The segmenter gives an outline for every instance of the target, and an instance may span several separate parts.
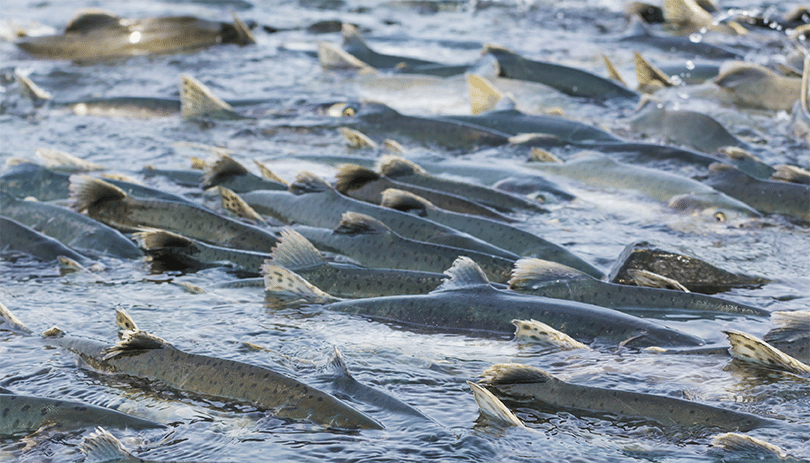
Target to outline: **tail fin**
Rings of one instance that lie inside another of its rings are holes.
[[[102,180],[95,178],[81,175],[83,176],[72,176],[69,188],[73,208],[79,212],[83,212],[94,206],[107,201],[119,201],[127,198],[126,193],[119,188]]]
[[[183,74],[180,88],[181,110],[182,117],[189,120],[208,119],[221,119],[226,120],[243,119],[233,109],[231,106],[218,97],[207,87],[198,80],[187,74]]]
[[[265,301],[273,307],[287,307],[291,305],[326,304],[339,300],[315,287],[298,275],[287,269],[267,262],[262,266],[265,284]]]
[[[19,333],[30,334],[31,330],[26,327],[4,304],[0,303],[0,321],[4,322],[11,330]]]
[[[137,331],[139,330],[136,324],[129,314],[125,310],[121,308],[116,308],[116,326],[125,330],[133,331]]]
[[[41,159],[46,167],[52,170],[63,172],[68,172],[75,173],[102,170],[106,170],[106,167],[80,158],[65,152],[51,149],[39,148],[35,152],[37,156]]]
[[[640,90],[647,93],[651,93],[661,88],[673,86],[669,76],[661,70],[652,64],[636,52],[634,53],[636,74]]]
[[[326,261],[319,251],[304,237],[296,231],[290,228],[283,228],[280,233],[280,238],[278,244],[271,250],[271,257],[268,262],[285,268],[294,272],[300,269],[305,269],[324,265]]]
[[[246,45],[255,44],[256,42],[255,38],[252,32],[248,26],[237,16],[235,12],[231,12],[234,20],[234,25],[237,35],[236,43],[243,46]]]
[[[810,367],[802,362],[788,355],[769,345],[768,343],[746,333],[735,331],[724,331],[731,345],[729,351],[734,358],[742,361],[797,374],[805,374],[810,373]]]
[[[789,456],[784,450],[772,444],[752,437],[737,433],[726,433],[713,436],[711,445],[722,452],[723,461],[765,461],[780,461],[787,460]],[[738,454],[739,460],[732,455],[728,454]]]
[[[202,187],[206,189],[216,185],[221,182],[221,177],[240,176],[248,175],[249,171],[240,163],[227,154],[222,154],[214,164],[207,167],[204,174]]]
[[[119,440],[100,426],[82,442],[81,450],[86,456],[84,461],[87,463],[104,463],[116,461],[136,461],[136,458],[125,449]]]
[[[481,415],[485,416],[489,419],[501,424],[512,426],[525,427],[522,421],[497,398],[491,392],[477,384],[467,381],[473,393]]]
[[[499,90],[490,82],[486,79],[476,74],[467,75],[470,98],[471,110],[472,114],[477,114],[494,109],[498,103],[505,98],[505,94]]]
[[[346,140],[351,148],[358,149],[377,149],[378,145],[366,135],[356,130],[342,126],[339,130]]]
[[[626,87],[628,86],[620,74],[611,61],[604,53],[602,55],[603,60],[607,69],[609,78],[620,83]]]
[[[543,345],[549,345],[561,348],[565,350],[570,350],[583,348],[588,349],[588,346],[572,338],[568,335],[549,326],[541,322],[532,319],[530,320],[512,320],[512,324],[516,326],[515,336],[519,339],[539,343]]]
[[[31,100],[37,106],[45,101],[52,100],[52,95],[48,92],[42,89],[27,76],[23,74],[18,70],[14,70],[14,75],[17,80],[24,95]]]
[[[266,179],[271,181],[280,183],[280,184],[289,186],[287,182],[278,176],[274,173],[264,164],[257,160],[254,160],[254,163],[260,171],[262,177]]]

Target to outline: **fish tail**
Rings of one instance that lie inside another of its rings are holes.
[[[423,211],[429,208],[435,207],[430,201],[410,192],[405,191],[393,188],[389,188],[382,192],[380,206],[405,212],[409,212],[414,210]]]
[[[237,35],[236,43],[243,46],[246,45],[255,44],[256,42],[255,38],[250,28],[237,16],[235,12],[232,12],[232,16],[234,21],[234,27],[236,31]]]
[[[52,100],[52,95],[48,92],[44,90],[35,83],[26,75],[22,74],[19,70],[14,70],[14,76],[19,83],[24,94],[36,104],[48,100]]]
[[[326,304],[339,300],[322,291],[295,273],[289,270],[266,261],[262,268],[264,274],[265,288],[265,301],[273,307],[282,306],[316,304]]]
[[[678,281],[643,269],[628,269],[628,272],[637,286],[644,287],[660,288],[680,291],[688,293],[691,292]]]
[[[643,89],[647,88],[654,89],[673,86],[668,75],[648,61],[636,51],[634,54],[635,67],[637,79],[639,83],[639,88]]]
[[[764,366],[770,368],[789,372],[797,374],[803,374],[810,373],[810,367],[802,362],[782,352],[763,341],[753,336],[743,332],[735,331],[724,331],[731,345],[729,351],[733,358],[746,362]]]
[[[545,371],[533,366],[511,363],[513,364],[495,364],[483,372],[481,383],[489,385],[524,383],[540,383],[552,380],[554,377]]]
[[[74,172],[82,172],[102,170],[106,170],[106,167],[80,158],[65,152],[57,150],[43,148],[39,148],[34,152],[43,162],[46,167],[53,170],[69,171]]]
[[[69,188],[73,208],[79,212],[83,212],[94,206],[107,201],[118,201],[126,199],[127,195],[124,191],[117,187],[100,179],[82,175],[77,176],[71,176],[71,182]]]
[[[4,304],[0,303],[0,318],[11,330],[19,333],[30,334],[31,330],[26,327]]]
[[[761,440],[745,435],[737,433],[726,433],[713,436],[711,446],[721,451],[723,456],[727,458],[732,456],[728,454],[737,454],[750,461],[763,461],[784,460],[788,458],[787,453],[777,446]]]
[[[503,404],[504,403],[488,390],[474,383],[467,381],[467,383],[471,388],[478,407],[481,414],[489,419],[501,424],[512,426],[525,427],[522,421],[510,410]]]
[[[108,348],[103,351],[104,355],[103,360],[108,360],[119,355],[124,355],[128,352],[153,349],[160,349],[166,347],[174,348],[169,343],[158,337],[141,330],[125,331],[121,340],[117,342],[115,346]]]
[[[220,119],[233,119],[238,117],[232,107],[214,94],[209,88],[193,77],[187,74],[183,74],[180,88],[181,110],[181,114],[184,119],[192,120],[209,118]]]
[[[280,239],[278,244],[273,248],[269,262],[273,264],[294,271],[323,265],[327,262],[317,249],[304,237],[296,231],[290,228],[285,228],[280,233]]]
[[[238,194],[227,188],[219,186],[220,195],[221,195],[223,208],[241,218],[252,220],[258,223],[264,223],[265,221],[263,217],[259,214],[241,198]]]
[[[117,461],[124,461],[135,460],[135,457],[126,450],[120,441],[105,429],[100,426],[82,442],[81,450],[86,456],[84,461],[87,463],[99,463]]]
[[[522,258],[515,262],[510,280],[508,282],[510,290],[529,291],[536,289],[536,285],[541,282],[562,280],[579,279],[587,278],[584,274],[570,267],[555,262],[534,258]]]
[[[163,230],[153,229],[135,233],[134,236],[137,241],[140,248],[146,251],[155,252],[181,248],[193,248],[195,245],[191,239],[175,233]]]
[[[122,308],[116,308],[116,325],[120,328],[131,331],[139,331],[138,327],[130,315]]]
[[[601,54],[608,73],[609,78],[620,83],[626,87],[628,86],[610,59],[604,54]]]
[[[515,336],[519,339],[553,345],[568,350],[572,349],[589,348],[586,345],[572,338],[568,335],[549,326],[533,319],[531,320],[512,320],[512,324],[516,326]]]

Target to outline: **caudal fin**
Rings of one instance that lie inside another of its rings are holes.
[[[474,383],[467,381],[473,393],[481,415],[500,424],[511,426],[525,427],[524,423],[495,396],[488,390]]]
[[[762,340],[743,332],[730,330],[724,332],[728,337],[731,347],[729,351],[734,358],[739,360],[773,369],[785,371],[797,374],[806,374],[810,373],[810,367],[802,362],[778,350]]]
[[[532,318],[531,320],[512,320],[512,324],[516,326],[516,330],[515,335],[517,339],[538,343],[542,345],[548,345],[557,347],[568,350],[584,348],[588,350],[588,346],[572,338],[568,335]]]
[[[82,442],[81,451],[86,454],[84,462],[89,463],[105,463],[121,461],[136,461],[135,457],[127,451],[119,440],[100,426]]]
[[[319,289],[295,273],[285,268],[273,264],[268,261],[262,266],[265,284],[265,301],[273,307],[285,307],[298,305],[319,304],[325,304],[338,301],[337,299]]]
[[[30,334],[31,330],[26,327],[4,304],[0,303],[0,320],[11,330],[19,333]]]
[[[181,114],[184,119],[192,120],[205,119],[221,119],[225,120],[242,119],[231,106],[215,95],[209,88],[193,77],[184,73],[181,77],[180,95],[181,105]]]

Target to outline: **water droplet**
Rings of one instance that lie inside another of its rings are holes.
[[[695,33],[690,34],[689,38],[691,42],[696,43],[700,43],[702,40],[702,34],[697,32]]]
[[[690,70],[694,70],[695,69],[695,65],[693,61],[691,60],[687,60],[686,65],[686,69]]]

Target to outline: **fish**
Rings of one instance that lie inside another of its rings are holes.
[[[729,352],[733,358],[748,364],[752,364],[774,370],[785,371],[796,374],[807,376],[810,372],[810,366],[786,354],[775,348],[766,342],[747,333],[736,330],[724,330],[731,345]]]
[[[102,180],[84,176],[73,178],[70,187],[74,210],[82,212],[115,228],[128,231],[136,231],[142,228],[158,228],[177,233],[212,244],[256,251],[270,252],[277,241],[276,235],[271,230],[250,225],[223,216],[203,207],[187,202],[179,202],[156,199],[141,199],[129,195],[119,188]]]
[[[466,199],[460,196],[420,187],[396,181],[365,167],[351,164],[342,165],[336,176],[335,189],[342,194],[359,200],[379,205],[382,199],[382,192],[390,187],[408,191],[419,195],[448,210],[485,217],[502,222],[511,223],[516,221],[488,207]]]
[[[0,191],[0,215],[17,221],[22,224],[58,240],[67,246],[83,254],[90,255],[105,255],[122,258],[136,259],[144,255],[131,240],[118,231],[100,222],[66,208],[51,204],[34,201],[24,201],[20,200]]]
[[[69,400],[15,394],[11,393],[0,393],[0,435],[8,436],[29,434],[49,425],[60,430],[69,430],[102,424],[119,428],[142,429],[165,428],[163,424],[153,421],[122,413],[112,409]]]
[[[557,263],[533,258],[523,258],[516,262],[509,284],[509,289],[526,294],[577,301],[619,310],[643,310],[646,315],[650,310],[668,313],[698,312],[733,313],[768,317],[771,311],[746,304],[737,303],[697,293],[685,293],[681,291],[667,289],[625,285],[601,281],[581,272]]]
[[[736,462],[752,461],[779,462],[789,461],[794,462],[803,461],[794,458],[778,446],[756,438],[738,433],[730,432],[716,435],[712,437],[710,454],[714,454],[723,461]]]
[[[538,257],[570,266],[596,278],[604,278],[604,273],[593,265],[587,262],[562,246],[552,243],[538,236],[511,225],[481,217],[444,210],[437,207],[425,199],[411,193],[394,189],[388,189],[383,192],[381,206],[413,214],[469,234],[523,257]]]
[[[344,50],[359,60],[376,69],[409,69],[440,66],[441,63],[413,58],[380,54],[370,48],[359,32],[356,26],[348,23],[343,23],[341,29],[341,34],[343,41],[343,50]],[[464,73],[463,69],[460,73]]]
[[[796,311],[788,312],[782,311],[772,312],[772,320],[776,326],[770,330],[763,336],[763,340],[775,348],[805,363],[810,363],[810,312],[802,311]]]
[[[495,46],[487,45],[483,52],[493,55],[497,59],[500,70],[499,76],[503,77],[540,83],[553,88],[567,95],[602,100],[608,99],[631,100],[637,100],[640,96],[635,92],[610,80],[579,69],[547,62],[529,60],[507,49]]]
[[[633,14],[629,25],[625,28],[627,32],[615,39],[619,43],[631,43],[638,46],[653,48],[669,53],[678,53],[692,58],[699,57],[714,60],[724,60],[743,59],[744,55],[730,48],[709,43],[703,40],[696,42],[687,37],[662,35],[653,34],[650,30],[638,16]]]
[[[274,248],[266,264],[283,267],[294,272],[321,289],[337,297],[346,298],[359,298],[406,294],[425,294],[437,288],[447,278],[442,273],[362,267],[336,262],[328,262],[320,252],[304,237],[293,229],[286,228],[281,230],[279,244]]]
[[[440,244],[444,244],[509,258],[517,258],[515,254],[483,241],[445,226],[412,215],[371,204],[341,195],[322,179],[308,172],[300,172],[287,191],[257,190],[240,195],[241,199],[260,214],[268,215],[284,223],[334,228],[345,211],[351,211],[371,216],[385,223],[387,227],[406,238]]]
[[[742,61],[732,61],[723,64],[717,77],[713,81],[716,86],[725,95],[731,97],[733,101],[742,106],[770,110],[778,110],[791,111],[795,104],[801,97],[802,78],[781,76],[767,68],[753,63]]]
[[[517,320],[512,320],[512,324],[516,327],[515,334],[515,338],[522,341],[527,341],[544,345],[552,346],[563,350],[582,349],[589,349],[588,346],[572,338],[566,334],[536,320]]]
[[[216,397],[220,400],[228,400],[252,404],[261,409],[270,411],[279,418],[306,421],[328,427],[348,429],[383,429],[382,425],[361,412],[347,405],[328,394],[270,369],[237,361],[184,352],[176,348],[164,340],[138,329],[127,313],[118,308],[115,313],[120,327],[132,327],[124,331],[122,340],[112,346],[105,343],[74,337],[48,337],[44,339],[47,344],[62,348],[77,355],[92,368],[109,373],[122,374],[161,383],[164,387]]]
[[[64,256],[81,263],[90,261],[87,257],[68,247],[59,241],[35,230],[12,219],[0,216],[0,253],[7,256],[19,253],[23,253],[46,262],[55,261],[58,256]]]
[[[393,231],[383,223],[369,216],[353,212],[346,212],[342,216],[338,225],[333,229],[298,226],[292,227],[321,250],[333,252],[347,256],[362,265],[371,267],[436,272],[441,272],[448,268],[457,257],[464,255],[473,258],[484,270],[490,279],[498,283],[505,283],[508,279],[509,272],[515,259],[509,259],[495,255],[452,246],[419,241],[403,237]]]
[[[553,163],[529,163],[527,166],[545,173],[574,179],[586,184],[603,188],[632,190],[659,201],[667,203],[677,196],[684,195],[701,199],[705,205],[724,212],[727,218],[738,217],[759,217],[761,214],[747,204],[700,182],[668,172],[622,163],[596,152],[582,152],[579,156],[563,164]]]
[[[534,319],[565,332],[578,341],[589,343],[596,341],[629,346],[703,345],[703,341],[698,337],[669,328],[657,323],[609,309],[587,304],[528,295],[497,289],[491,285],[482,269],[470,257],[462,256],[455,260],[452,266],[444,272],[449,277],[439,288],[425,295],[407,295],[348,300],[341,301],[325,293],[286,269],[276,267],[265,273],[265,299],[270,305],[299,304],[319,304],[325,309],[361,315],[372,319],[413,326],[424,329],[458,332],[487,337],[511,335],[514,331],[512,320]]]
[[[163,54],[203,48],[224,43],[235,43],[241,45],[254,44],[255,40],[251,31],[234,13],[234,24],[204,20],[189,16],[161,17],[133,19],[122,18],[101,10],[82,11],[69,22],[62,34],[20,38],[14,44],[33,57],[44,59],[83,61],[96,61],[148,54]]]
[[[810,184],[810,171],[791,165],[782,164],[774,166],[776,170],[769,180],[777,180],[787,182],[804,184],[806,185]]]
[[[712,3],[707,1],[699,2],[695,0],[665,0],[662,5],[663,13],[667,24],[674,28],[686,33],[697,31],[704,33],[704,31],[710,31],[732,33],[743,35],[747,33],[747,29],[735,21],[728,20],[723,22],[714,18],[711,13],[716,11],[714,7],[709,10],[705,9],[705,6],[715,7]]]
[[[158,463],[158,460],[146,460],[138,458],[132,455],[117,438],[104,428],[99,425],[93,432],[83,439],[80,449],[81,452],[85,454],[85,462],[124,463]]]
[[[761,212],[769,214],[773,213],[782,214],[798,219],[804,222],[810,222],[810,185],[757,179],[729,165],[717,163],[709,166],[709,177],[704,183],[725,194],[749,205]]]
[[[806,55],[804,62],[799,99],[794,104],[792,111],[791,128],[793,136],[800,140],[804,140],[810,146],[810,55]]]
[[[201,186],[206,189],[215,186],[221,186],[237,193],[245,192],[255,190],[285,190],[289,187],[286,182],[268,170],[262,170],[263,176],[260,176],[250,173],[245,167],[230,156],[226,154],[222,154],[217,161],[206,170],[202,180]]]
[[[722,292],[738,287],[755,287],[768,283],[768,279],[729,272],[695,257],[668,250],[658,245],[644,241],[629,243],[618,257],[606,280],[615,283],[626,285],[635,285],[635,280],[628,273],[628,269],[638,269],[647,270],[677,281],[693,292],[707,294]]]
[[[545,410],[564,411],[587,416],[602,416],[607,415],[613,419],[638,418],[667,426],[707,428],[735,431],[749,431],[757,428],[775,426],[775,421],[752,414],[735,411],[673,397],[580,385],[564,381],[536,367],[519,364],[496,364],[483,373],[484,379],[478,383],[503,400],[539,408]]]
[[[473,393],[481,415],[498,424],[509,426],[514,426],[526,428],[525,424],[495,396],[491,392],[475,383],[467,381],[468,386],[470,387]]]

